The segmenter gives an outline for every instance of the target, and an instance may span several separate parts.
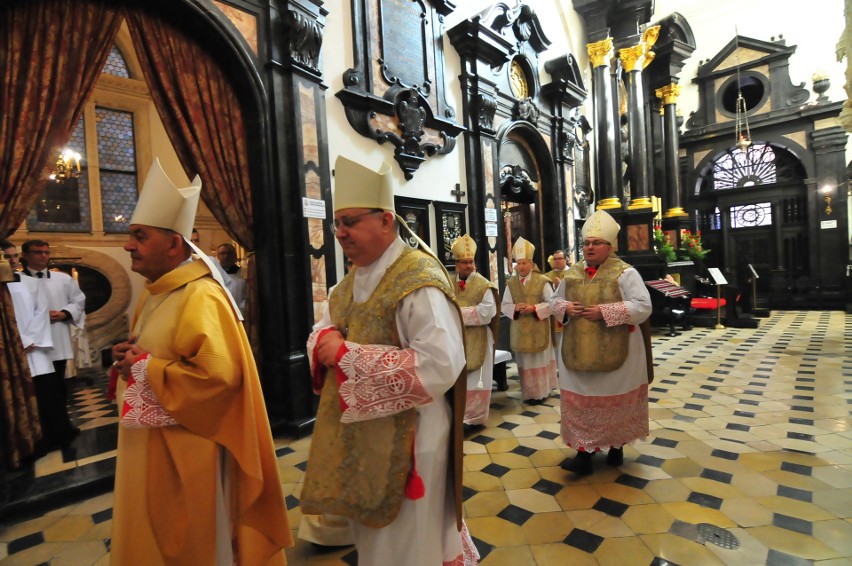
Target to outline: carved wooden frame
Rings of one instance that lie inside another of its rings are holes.
[[[461,203],[454,203],[437,201],[433,201],[435,212],[436,244],[433,248],[439,260],[449,269],[454,269],[454,260],[450,248],[453,242],[452,238],[448,241],[444,236],[444,220],[451,215],[460,217],[461,227],[458,236],[464,235],[467,231],[467,222],[465,212],[468,205]]]
[[[354,65],[343,74],[344,88],[336,94],[343,104],[348,121],[357,132],[382,144],[389,141],[394,147],[394,157],[403,171],[409,181],[427,156],[450,153],[455,147],[456,138],[465,128],[453,120],[455,112],[445,100],[444,61],[442,38],[443,17],[456,9],[450,0],[352,0],[352,14]]]
[[[431,247],[431,241],[429,228],[430,224],[429,205],[431,201],[421,199],[399,196],[395,196],[395,208],[398,215],[407,221],[410,215],[413,215],[417,223],[415,229],[413,230],[422,241]],[[413,248],[416,243],[412,242],[409,233],[400,226],[400,237]]]

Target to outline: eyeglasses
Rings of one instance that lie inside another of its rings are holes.
[[[564,257],[554,257],[553,259],[554,261],[558,261],[562,260],[563,261],[567,259]]]
[[[341,226],[350,229],[357,225],[361,220],[362,217],[372,214],[384,212],[384,209],[374,209],[367,212],[351,216],[346,216],[339,219],[334,219],[331,229],[333,234],[335,234],[340,230]]]
[[[605,245],[611,245],[610,243],[605,241],[599,240],[596,240],[592,241],[584,241],[583,244],[584,247],[597,247]]]
[[[50,255],[50,251],[48,250],[29,250],[31,251],[25,253],[39,255]]]

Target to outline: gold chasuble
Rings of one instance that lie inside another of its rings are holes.
[[[490,327],[495,340],[498,335],[499,310],[498,314],[494,316],[488,325],[474,326],[465,326],[465,344],[466,366],[467,371],[473,371],[483,366],[487,342],[487,332],[486,328]],[[494,284],[478,273],[473,272],[466,281],[464,290],[456,289],[456,298],[460,307],[475,307],[481,303],[486,292],[491,292],[494,297],[495,303],[499,304],[497,288]]]
[[[342,412],[336,370],[328,367],[321,395],[300,502],[303,513],[316,514],[328,513],[346,516],[370,527],[379,528],[389,525],[397,516],[405,496],[405,489],[411,466],[417,416],[415,407],[393,415],[358,422],[341,423]],[[360,344],[400,346],[396,325],[396,305],[411,292],[423,287],[436,287],[452,300],[453,296],[446,273],[434,257],[407,247],[388,269],[366,303],[354,303],[352,296],[355,268],[340,282],[329,297],[329,313],[333,323],[349,341]],[[453,388],[446,394],[453,410],[449,463],[455,487],[457,520],[460,528],[461,497],[462,418],[465,404],[466,386],[464,379],[457,379]]]
[[[111,556],[112,565],[216,564],[217,543],[233,550],[234,564],[247,565],[287,564],[283,547],[293,545],[263,395],[250,345],[226,295],[200,260],[182,265],[146,285],[135,312],[132,327],[140,348],[150,353],[146,376],[162,408],[179,423],[174,426],[129,429],[119,425]],[[220,528],[230,526],[230,540],[217,540],[217,521]],[[218,508],[216,493],[221,483],[225,485],[224,505]],[[123,406],[126,383],[119,379],[119,409]]]
[[[563,332],[562,357],[566,368],[579,371],[593,371],[597,372],[612,371],[622,366],[628,354],[629,325],[622,325],[607,327],[604,320],[590,320],[580,318],[571,320],[565,327]],[[598,268],[594,278],[589,278],[582,265],[578,263],[571,267],[565,279],[565,299],[585,305],[595,305],[622,302],[622,298],[618,284],[618,278],[630,265],[621,260],[613,253]]]
[[[551,346],[550,317],[539,320],[535,314],[521,314],[510,323],[510,347],[513,352],[522,353],[541,352]],[[512,276],[507,283],[512,296],[512,302],[516,304],[523,303],[531,305],[543,302],[543,290],[545,285],[550,285],[550,280],[540,272],[532,271],[525,286],[517,275]]]

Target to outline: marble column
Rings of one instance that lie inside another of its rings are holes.
[[[672,83],[655,91],[657,97],[661,99],[661,108],[664,124],[663,132],[664,136],[664,149],[667,209],[663,214],[663,218],[689,217],[688,213],[682,208],[678,153],[679,143],[679,132],[677,124],[676,104],[681,88],[677,83]]]
[[[612,117],[613,94],[610,77],[610,64],[614,53],[612,37],[586,45],[593,69],[593,81],[596,125],[594,129],[595,133],[598,191],[597,208],[606,209],[621,208],[622,204],[619,197],[621,184],[618,141],[616,137],[616,125]]]
[[[627,94],[627,111],[629,151],[630,163],[631,201],[627,209],[631,210],[652,208],[652,202],[650,198],[647,146],[644,91],[642,83],[642,71],[653,58],[653,53],[649,51],[659,34],[659,26],[654,26],[643,33],[641,41],[636,45],[618,50],[624,72]]]

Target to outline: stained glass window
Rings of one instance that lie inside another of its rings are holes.
[[[138,196],[134,134],[133,113],[101,107],[96,107],[97,131],[97,141],[100,166],[100,178],[104,232],[126,232]]]
[[[716,161],[713,167],[714,189],[720,190],[770,184],[776,182],[776,156],[774,151],[770,146],[763,144],[754,144],[744,152],[737,148],[731,149]]]
[[[730,216],[731,228],[742,228],[762,226],[768,226],[772,224],[772,214],[771,203],[767,202],[765,203],[750,204],[741,206],[734,206],[730,208]]]
[[[108,56],[107,61],[101,72],[107,74],[126,78],[130,78],[129,69],[123,56],[117,47],[114,44]]]

